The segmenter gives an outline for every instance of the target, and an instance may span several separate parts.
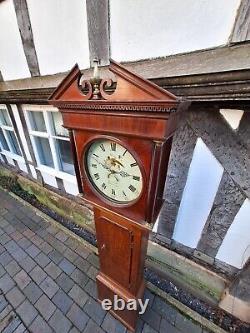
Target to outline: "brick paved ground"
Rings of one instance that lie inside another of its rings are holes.
[[[26,332],[43,333],[57,332],[62,333],[66,332],[75,333],[79,332],[90,333],[126,333],[126,328],[101,308],[96,299],[96,287],[95,278],[98,267],[98,257],[74,238],[65,233],[58,228],[51,225],[40,217],[31,209],[17,201],[7,193],[0,190],[0,332],[7,333],[13,332],[18,333]],[[139,320],[136,332],[149,333],[159,332],[164,333],[205,333],[206,331],[187,319],[159,297],[147,290],[146,295],[150,300],[150,305],[145,313]]]

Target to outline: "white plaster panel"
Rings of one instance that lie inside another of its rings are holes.
[[[173,238],[180,243],[192,248],[196,248],[201,236],[203,229],[208,217],[214,201],[215,196],[219,186],[223,173],[223,168],[200,138],[198,138],[194,151],[193,157],[189,169],[187,181],[184,190],[178,213],[174,231]]]
[[[125,61],[164,56],[214,47],[219,45],[226,44],[232,29],[235,17],[240,0],[159,0],[155,1],[149,0],[110,0],[111,47],[112,58],[118,61]]]
[[[250,200],[246,199],[242,205],[228,231],[221,245],[217,254],[216,258],[233,266],[238,268],[242,268],[250,256],[250,204]]]
[[[79,194],[78,187],[76,182],[72,183],[74,182],[68,182],[70,181],[63,180],[64,187],[66,192],[70,194],[75,195]]]
[[[20,161],[17,161],[17,162],[19,169],[20,169],[25,172],[28,173],[28,171],[25,163]]]
[[[81,68],[85,68],[89,67],[89,51],[87,25],[86,4],[84,0],[44,0],[40,1],[34,0],[27,0],[34,40],[41,74],[53,74],[59,72],[68,71],[77,62]]]
[[[22,142],[26,157],[27,157],[28,161],[32,162],[32,159],[28,146],[24,132],[24,130],[21,121],[18,111],[17,106],[15,104],[11,104],[11,106],[13,113],[18,129],[19,134]]]
[[[49,185],[57,188],[58,187],[57,184],[55,176],[49,174],[45,172],[41,171],[42,176],[45,183]]]
[[[0,59],[0,69],[2,73],[4,80],[9,80],[27,77],[31,76],[30,75],[25,55],[23,49],[21,38],[19,32],[13,1],[11,0],[5,0],[0,3],[0,20],[1,24],[0,29],[0,42],[1,46]]]
[[[231,127],[232,129],[237,130],[239,126],[241,119],[244,113],[244,111],[243,110],[229,109],[220,109],[220,113]]]

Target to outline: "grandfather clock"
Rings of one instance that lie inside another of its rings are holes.
[[[100,79],[96,62],[94,69],[94,75],[89,81],[83,80],[82,75],[76,64],[49,98],[49,102],[58,108],[62,112],[64,126],[71,132],[71,141],[75,158],[75,167],[82,199],[93,205],[100,262],[100,271],[97,276],[98,296],[99,301],[106,299],[113,301],[115,295],[127,302],[131,299],[138,299],[143,297],[145,285],[143,275],[143,271],[149,232],[149,224],[154,223],[162,205],[162,198],[171,147],[171,139],[177,124],[177,109],[181,103],[174,95],[133,73],[111,59],[109,69],[115,78],[114,82],[110,79]],[[110,312],[132,331],[136,327],[137,311],[125,309],[121,311],[112,308]]]

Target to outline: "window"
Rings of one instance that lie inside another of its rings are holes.
[[[39,164],[73,175],[75,175],[68,131],[62,126],[63,123],[61,114],[53,108],[49,107],[35,106],[30,105],[25,107],[26,111],[26,118],[33,146]]]
[[[7,110],[4,106],[0,106],[0,146],[3,154],[4,153],[9,152],[18,155],[22,156],[19,144],[10,118]]]

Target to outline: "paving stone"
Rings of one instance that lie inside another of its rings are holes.
[[[15,330],[13,333],[24,333],[26,330],[25,326],[22,324],[20,324]]]
[[[49,275],[54,279],[56,279],[62,272],[62,270],[56,265],[52,262],[50,262],[45,268],[44,270],[46,271],[48,275]]]
[[[56,310],[52,317],[50,319],[48,323],[54,330],[57,333],[67,333],[70,329],[72,325],[71,323],[60,310]]]
[[[31,257],[27,256],[27,257],[20,261],[19,260],[19,264],[27,273],[29,272],[37,265],[36,263]]]
[[[13,316],[15,317],[11,317],[10,316],[9,321],[6,327],[4,328],[6,329],[1,330],[1,333],[12,333],[21,323],[20,318],[19,320],[18,316]]]
[[[55,234],[55,236],[59,241],[64,242],[68,239],[68,235],[63,231],[60,230],[59,232]]]
[[[174,308],[172,307],[162,299],[157,296],[156,296],[153,303],[152,307],[154,311],[155,311],[164,318],[168,321],[173,325],[175,325],[176,317],[178,313],[178,311]]]
[[[0,242],[3,246],[4,245],[10,241],[11,241],[11,238],[5,233],[1,235]]]
[[[52,299],[52,300],[57,307],[65,314],[66,314],[73,303],[72,299],[68,296],[67,295],[65,292],[60,289],[59,289]]]
[[[147,308],[145,312],[141,317],[148,325],[157,331],[159,330],[161,318],[159,314],[150,308]]]
[[[147,289],[146,289],[144,293],[144,295],[143,299],[145,303],[145,300],[149,300],[147,308],[148,307],[152,307],[155,297],[155,295]]]
[[[6,271],[10,274],[9,275],[13,277],[14,276],[21,270],[21,268],[17,263],[15,260],[13,260],[5,267]]]
[[[62,254],[64,254],[64,253],[67,248],[64,244],[56,239],[55,240],[53,244],[53,247],[59,252]]]
[[[137,320],[136,328],[135,329],[135,333],[142,333],[143,328],[144,324],[145,323],[141,320],[140,316]],[[168,333],[167,331],[166,333]]]
[[[5,293],[6,293],[10,290],[15,286],[15,283],[11,277],[6,273],[6,274],[1,277],[0,280],[0,289]]]
[[[2,253],[0,256],[0,264],[4,266],[5,266],[12,261],[12,258],[10,254],[6,251],[7,252]]]
[[[80,332],[77,328],[73,327],[69,332],[70,333],[80,333]]]
[[[10,235],[12,239],[14,239],[16,241],[20,240],[23,236],[22,235],[19,231],[15,230],[12,234],[11,232],[11,235]]]
[[[81,256],[81,257],[85,259],[89,256],[91,252],[86,246],[80,245],[78,243],[78,245],[75,250],[75,252]]]
[[[43,271],[45,270],[41,269],[37,264],[37,266],[33,268],[33,270],[29,273],[32,279],[39,285],[47,276],[47,274]]]
[[[31,281],[30,277],[27,274],[24,270],[21,270],[21,271],[17,273],[14,277],[14,279],[18,285],[21,290],[23,290]]]
[[[26,300],[17,308],[16,312],[18,313],[25,325],[29,326],[30,324],[34,319],[37,315],[38,313],[34,306],[27,300]]]
[[[30,239],[32,242],[33,243],[37,246],[38,246],[43,243],[43,239],[37,235],[35,235]]]
[[[87,275],[86,275],[77,268],[72,272],[73,273],[69,276],[71,276],[71,278],[83,288],[85,286],[89,279]]]
[[[113,333],[125,333],[126,331],[126,327],[116,319],[109,313],[107,313],[101,326],[106,332]]]
[[[92,253],[88,256],[87,260],[89,263],[98,269],[100,268],[99,260],[98,256],[93,253]]]
[[[38,247],[33,244],[27,249],[26,248],[26,252],[33,258],[35,258],[41,251]]]
[[[17,287],[13,287],[6,295],[6,298],[9,302],[14,308],[18,307],[25,299],[25,297]]]
[[[57,284],[48,276],[47,276],[44,281],[41,282],[40,286],[42,290],[46,293],[49,298],[52,298],[55,294],[59,288]]]
[[[39,245],[39,247],[43,252],[44,253],[48,255],[53,249],[51,245],[50,245],[46,242],[44,241],[43,243]]]
[[[63,272],[56,280],[56,282],[66,293],[69,292],[70,288],[71,290],[74,284],[74,281],[70,278]]]
[[[18,251],[21,248],[18,245],[14,240],[10,240],[9,242],[4,245],[7,251],[11,254],[12,254]],[[1,239],[3,236],[4,235],[1,235]]]
[[[91,318],[88,322],[86,327],[83,332],[86,333],[104,333],[104,329],[103,331],[102,328],[97,325]]]
[[[87,273],[87,272],[91,266],[89,262],[81,257],[79,255],[77,259],[76,259],[74,263],[76,267],[85,273]]]
[[[101,325],[106,314],[106,311],[102,309],[101,305],[92,298],[89,298],[84,307],[84,311],[99,325]]]
[[[94,280],[95,280],[98,273],[98,270],[93,266],[91,266],[88,271],[87,273],[88,277]]]
[[[65,245],[67,245],[70,249],[74,251],[77,247],[79,244],[79,243],[75,238],[71,237],[70,237],[65,241]]]
[[[37,309],[47,322],[49,320],[55,311],[56,309],[56,307],[52,302],[47,296],[43,294],[35,304],[36,309]]]
[[[24,250],[28,249],[32,244],[31,241],[24,237],[18,241],[19,246]]]
[[[74,263],[79,257],[75,252],[68,248],[67,248],[64,253],[64,257],[68,259],[70,262]]]
[[[48,257],[56,264],[58,264],[63,258],[63,257],[58,251],[54,250],[52,251],[48,254]]]
[[[0,263],[0,278],[4,275],[5,275],[6,272],[2,265]]]
[[[89,298],[88,294],[82,289],[79,286],[75,284],[71,290],[70,289],[69,296],[81,307],[83,307],[86,303]]]
[[[76,327],[81,331],[85,328],[89,319],[85,312],[84,312],[75,304],[73,304],[67,314],[67,316]]]
[[[89,295],[97,300],[97,288],[96,283],[92,280],[90,279],[84,288],[84,289]]]
[[[176,317],[176,321],[175,325],[179,330],[184,332],[187,333],[202,333],[202,328],[198,325],[194,323],[194,322],[182,315],[183,314],[178,313]]]
[[[66,274],[70,275],[75,269],[76,268],[71,262],[64,258],[59,264],[59,266]]]
[[[26,229],[23,233],[23,235],[27,237],[28,239],[32,238],[35,234],[34,232],[29,229]]]
[[[2,294],[1,296],[0,294],[0,313],[3,311],[8,304],[8,303]]]
[[[162,333],[180,333],[180,331],[175,327],[169,323],[166,319],[162,318],[160,326],[160,328],[159,332]],[[184,333],[186,333],[185,331]]]
[[[147,324],[144,324],[144,325],[142,333],[157,333],[157,331],[155,330]],[[166,332],[164,333],[169,333],[167,332]]]
[[[36,318],[30,326],[29,329],[32,333],[48,333],[53,332],[51,328],[49,326],[43,319],[42,317],[38,316]]]
[[[23,291],[26,296],[33,305],[39,298],[40,298],[43,293],[41,289],[33,282],[30,282],[30,283]]]
[[[5,317],[6,319],[6,316],[10,315],[8,314],[12,312],[12,308],[10,304],[7,304],[7,307],[6,304],[4,308],[0,313],[0,323],[2,322]],[[13,314],[14,316],[14,313]]]
[[[20,249],[22,248],[20,247],[17,248],[19,249],[11,254],[14,259],[18,262],[19,262],[28,256],[27,255],[24,251],[25,250]]]
[[[41,253],[37,255],[34,259],[39,265],[43,268],[48,265],[51,261],[51,259],[43,253],[41,251]]]

